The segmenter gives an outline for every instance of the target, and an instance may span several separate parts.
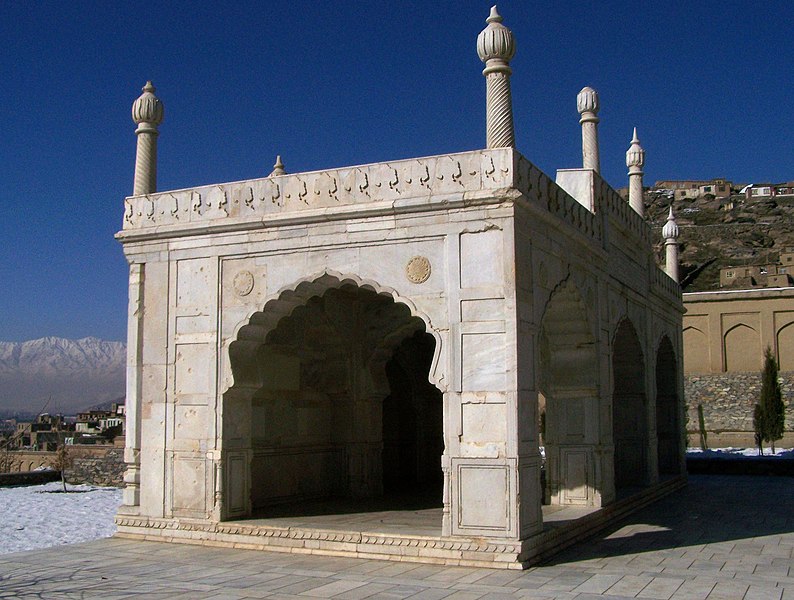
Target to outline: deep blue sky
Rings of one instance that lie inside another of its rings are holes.
[[[47,335],[125,340],[127,267],[114,233],[120,228],[124,196],[131,193],[136,141],[129,108],[147,79],[152,79],[167,110],[159,141],[159,190],[265,176],[279,152],[290,172],[468,150],[484,146],[484,83],[474,41],[489,12],[489,2],[311,1],[263,2],[16,2],[0,1],[0,286],[0,341],[18,341]],[[518,149],[546,172],[581,165],[580,136],[574,97],[587,84],[600,91],[602,172],[615,188],[626,184],[625,152],[635,124],[647,154],[646,179],[727,177],[743,182],[794,179],[794,37],[791,33],[793,2],[534,2],[508,0],[498,6],[517,39],[513,86]]]

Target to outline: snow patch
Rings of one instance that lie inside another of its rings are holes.
[[[88,541],[113,535],[116,529],[113,518],[122,500],[122,490],[118,488],[106,488],[83,485],[67,485],[68,493],[63,493],[61,482],[52,482],[42,485],[0,488],[0,530],[3,534],[0,538],[0,554],[45,548],[54,546]]]
[[[758,448],[738,448],[729,447],[725,448],[720,448],[704,450],[697,448],[687,448],[687,458],[704,458],[733,459],[745,457],[755,457],[759,456]],[[794,449],[782,448],[776,448],[773,454],[770,448],[765,448],[763,456],[764,457],[794,460]]]

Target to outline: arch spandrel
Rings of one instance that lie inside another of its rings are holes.
[[[397,290],[369,279],[329,270],[324,271],[297,280],[282,288],[265,301],[262,308],[254,308],[233,328],[234,335],[224,342],[224,357],[228,356],[228,361],[224,367],[224,393],[231,388],[259,388],[262,383],[258,367],[257,350],[266,340],[268,334],[273,331],[282,319],[291,315],[295,309],[306,304],[311,298],[321,296],[327,291],[348,286],[370,291],[380,296],[390,297],[395,303],[406,306],[412,318],[419,319],[423,322],[425,331],[434,337],[436,343],[434,356],[428,378],[430,383],[442,391],[446,390],[446,377],[442,365],[441,356],[445,348],[440,328],[436,327],[430,315],[418,309],[413,300],[400,294]],[[377,356],[388,354],[389,349],[397,346],[405,337],[398,332],[394,332],[383,340],[376,352]],[[443,315],[438,315],[437,323],[443,319]],[[417,328],[412,328],[406,335],[413,333]]]

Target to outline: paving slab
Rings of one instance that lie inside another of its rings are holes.
[[[582,542],[540,565],[522,572],[349,558],[308,556],[113,538],[77,545],[0,555],[0,598],[92,599],[170,598],[179,599],[285,599],[330,598],[344,600],[407,598],[430,600],[532,599],[543,600],[625,600],[630,597],[676,600],[794,600],[794,511],[781,499],[794,497],[794,478],[704,475],[691,477],[689,487],[664,498],[606,532]]]

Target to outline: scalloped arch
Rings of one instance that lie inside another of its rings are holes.
[[[404,305],[409,311],[411,316],[422,320],[426,332],[434,337],[436,345],[428,380],[443,392],[445,377],[439,368],[442,343],[441,335],[433,326],[429,316],[417,308],[413,301],[401,295],[394,289],[372,280],[330,270],[323,271],[301,278],[284,287],[267,299],[261,309],[252,311],[234,329],[234,339],[229,346],[229,357],[233,380],[232,388],[239,386],[254,387],[261,385],[257,374],[256,361],[257,349],[266,342],[267,335],[274,330],[282,319],[291,315],[295,308],[305,305],[311,297],[321,296],[328,290],[351,286],[389,297],[396,303]],[[405,336],[389,335],[379,347],[376,355],[382,356],[397,345]],[[413,326],[412,332],[419,328]]]

